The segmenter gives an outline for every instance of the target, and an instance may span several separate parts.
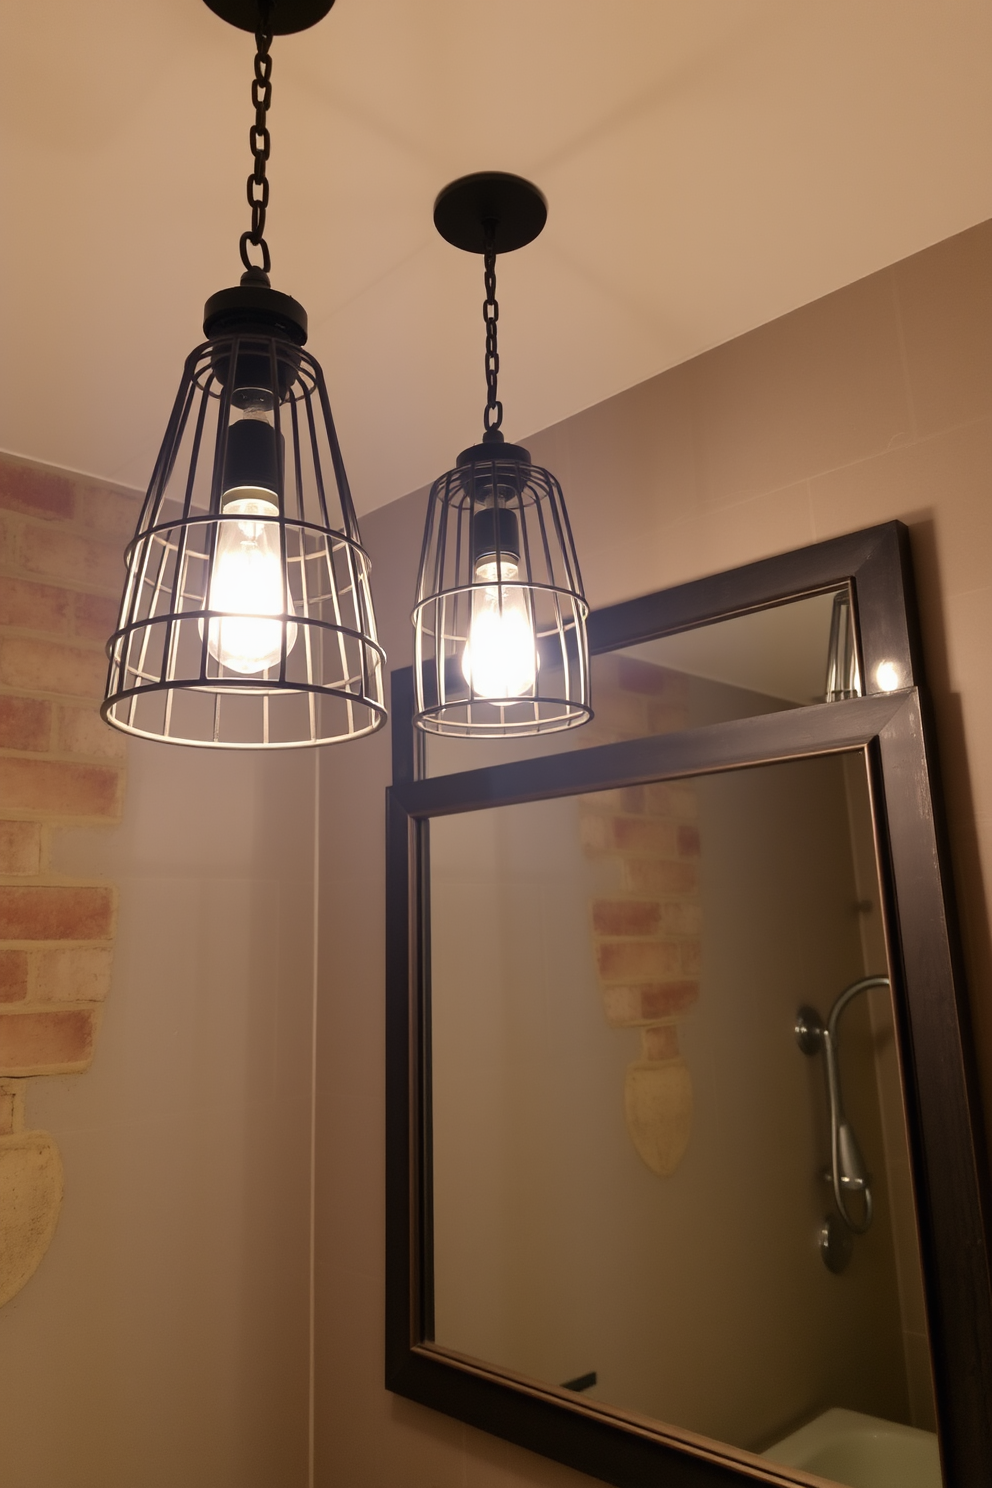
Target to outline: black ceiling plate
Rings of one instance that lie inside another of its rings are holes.
[[[296,33],[306,30],[322,19],[332,7],[334,0],[271,0],[271,27],[273,34],[280,35]],[[209,8],[223,19],[238,28],[253,33],[261,28],[261,14],[258,0],[204,0]]]
[[[503,172],[479,172],[453,181],[439,193],[434,205],[434,223],[440,235],[453,245],[469,252],[484,253],[486,244],[484,224],[488,221],[495,223],[495,246],[498,253],[513,251],[533,241],[541,233],[547,218],[547,203],[540,189],[521,177]]]

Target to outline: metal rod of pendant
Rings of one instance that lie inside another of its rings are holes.
[[[499,308],[496,296],[496,273],[495,222],[485,222],[484,278],[486,298],[483,307],[483,316],[486,327],[485,369],[487,386],[487,403],[484,413],[484,427],[487,432],[499,430],[502,421],[503,409],[497,395],[497,385],[499,366],[497,331]]]
[[[247,198],[251,211],[251,228],[241,235],[240,254],[246,271],[259,267],[267,275],[271,267],[270,251],[264,237],[266,213],[269,197],[269,185],[265,168],[270,152],[270,137],[267,125],[267,114],[271,101],[271,77],[272,61],[270,51],[273,34],[270,28],[270,7],[261,7],[263,29],[255,33],[256,49],[251,95],[255,113],[255,121],[249,132],[249,143],[254,159],[253,169],[247,180]],[[249,244],[261,250],[262,265],[253,265],[249,255]]]

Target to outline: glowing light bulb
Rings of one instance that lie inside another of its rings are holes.
[[[487,587],[473,591],[469,636],[462,658],[462,675],[477,697],[495,701],[520,699],[533,692],[538,664],[534,632],[525,587],[507,585],[507,581],[517,577],[518,565],[505,558],[501,563],[488,559],[476,565],[476,578],[485,582]]]
[[[901,679],[898,667],[892,661],[883,661],[877,666],[875,675],[878,686],[884,693],[898,690],[901,684]]]
[[[207,645],[210,655],[224,667],[245,675],[259,673],[280,662],[285,629],[287,655],[296,642],[298,626],[270,616],[280,616],[291,610],[284,588],[278,523],[253,519],[278,516],[279,510],[270,490],[242,487],[225,497],[207,605],[222,615],[210,619]]]

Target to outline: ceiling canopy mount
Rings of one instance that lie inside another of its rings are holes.
[[[521,177],[503,172],[479,172],[457,179],[441,190],[434,203],[434,221],[436,229],[445,240],[464,251],[483,254],[490,243],[497,254],[516,250],[532,242],[542,231],[547,219],[547,203],[543,194],[535,185]]]
[[[261,31],[276,35],[292,34],[307,30],[325,17],[335,0],[203,0],[212,12],[239,29],[253,33]]]

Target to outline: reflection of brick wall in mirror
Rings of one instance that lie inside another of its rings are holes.
[[[135,523],[135,497],[5,455],[0,462],[0,1306],[17,1293],[35,1271],[54,1233],[62,1199],[62,1167],[57,1146],[48,1132],[25,1129],[24,1094],[27,1077],[83,1072],[91,1063],[101,1007],[109,986],[117,892],[112,884],[67,878],[52,869],[53,834],[60,828],[116,823],[120,819],[124,780],[124,739],[101,722],[97,711],[106,673],[105,641],[115,626],[122,575],[122,545]]]
[[[626,1070],[624,1100],[626,1126],[638,1154],[659,1177],[674,1172],[688,1144],[692,1115],[692,1085],[689,1070],[679,1051],[678,1025],[698,996],[701,954],[701,905],[698,863],[700,847],[694,784],[680,781],[613,790],[583,797],[580,804],[581,839],[586,857],[599,860],[606,874],[603,891],[591,901],[591,933],[597,976],[607,1021],[611,1028],[641,1028],[642,1054]],[[597,659],[596,718],[586,731],[588,743],[603,743],[682,729],[688,724],[688,679],[685,674],[618,654]]]

